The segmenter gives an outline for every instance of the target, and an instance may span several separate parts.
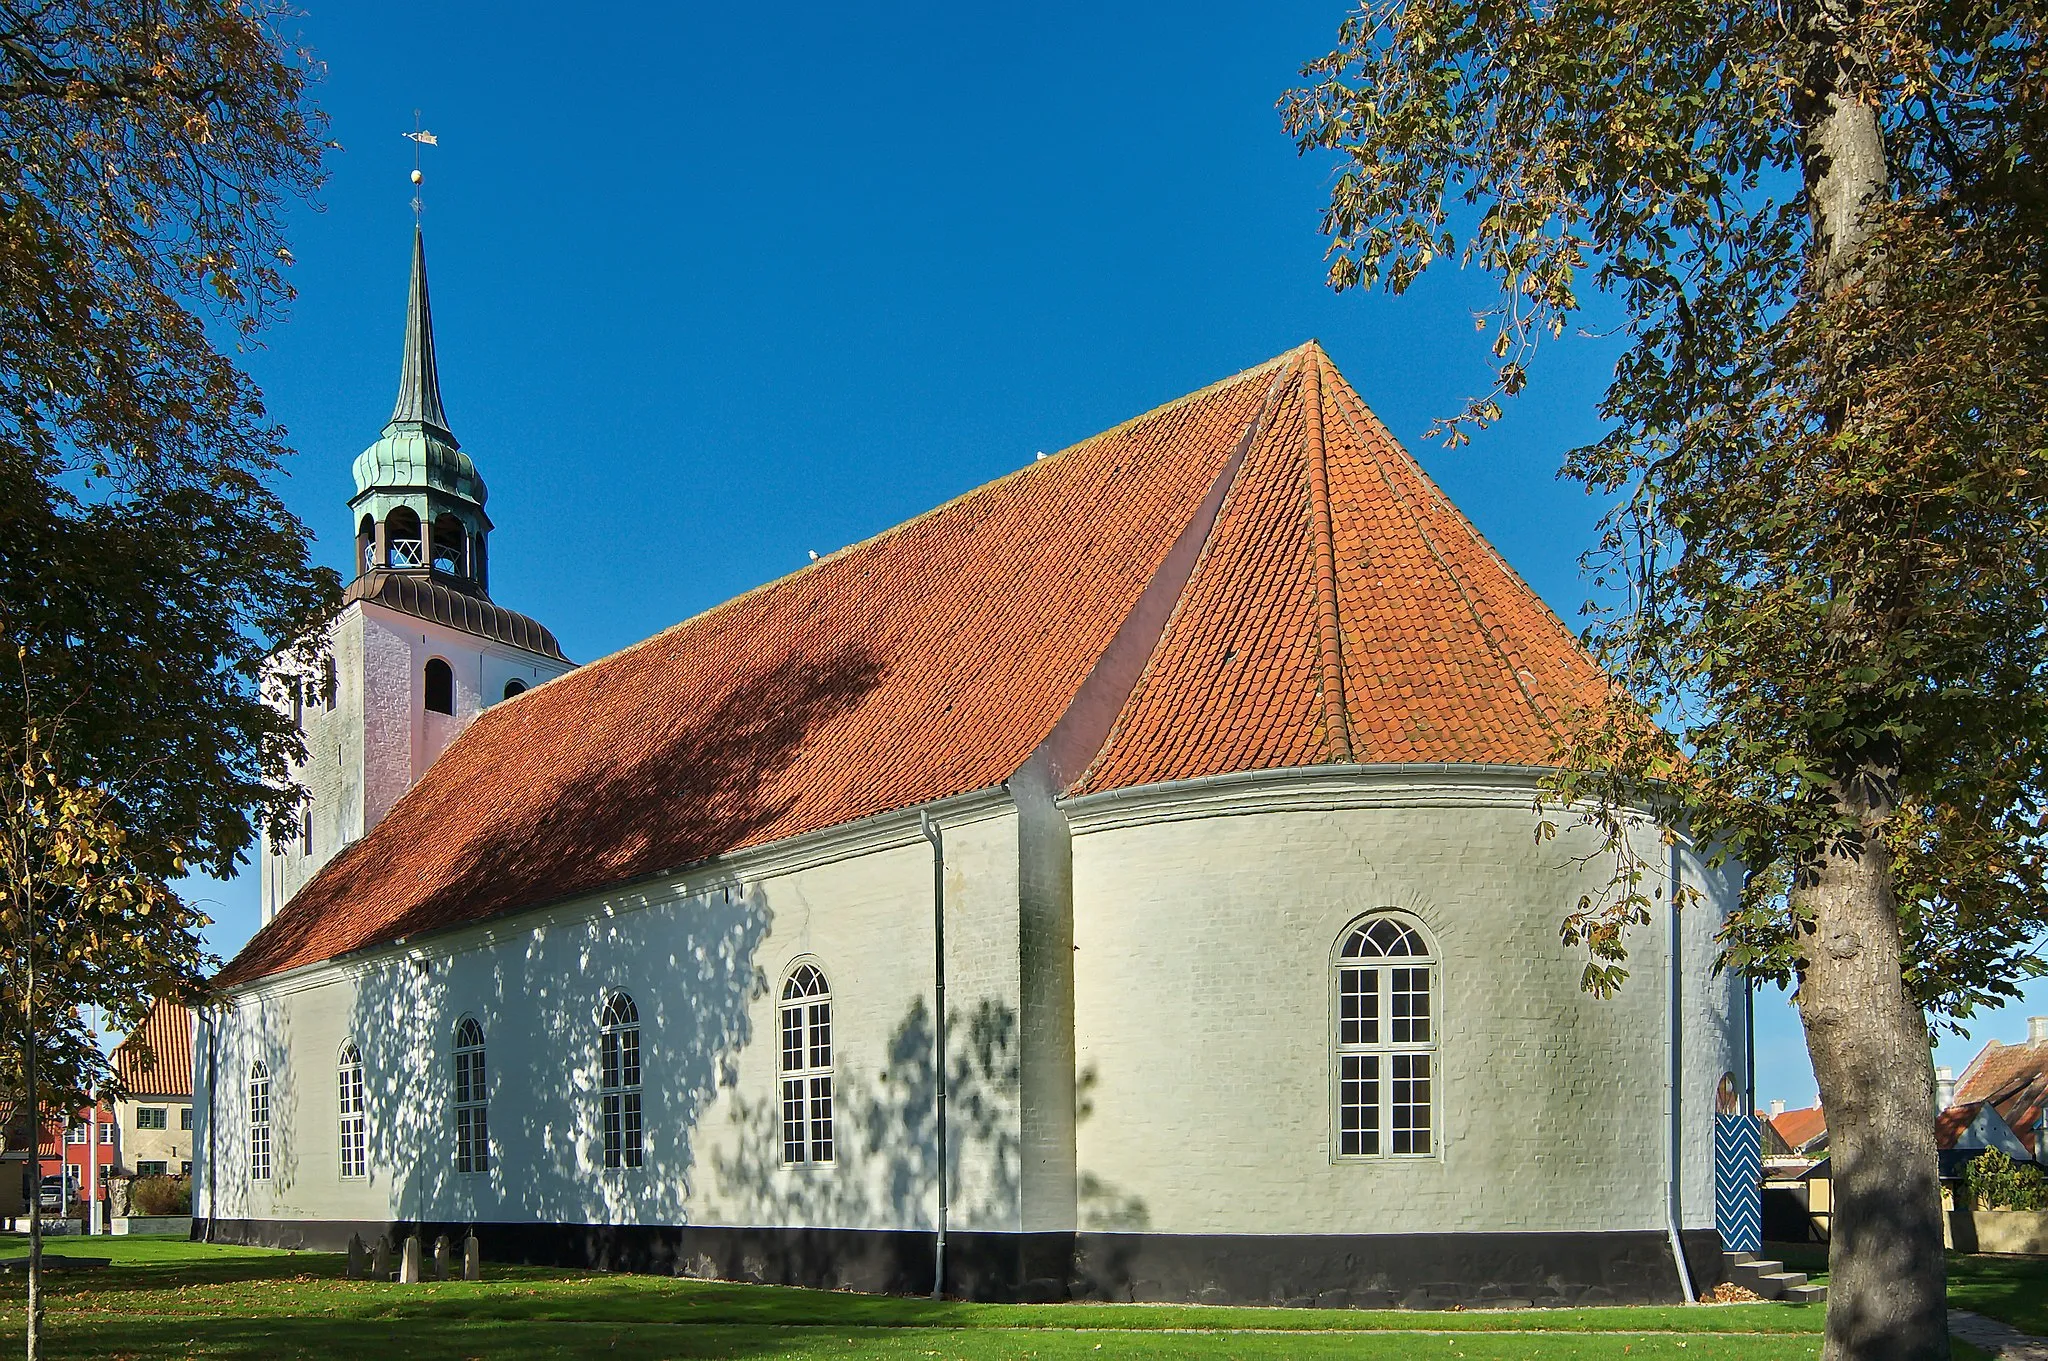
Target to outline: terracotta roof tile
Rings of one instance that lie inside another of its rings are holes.
[[[117,1077],[132,1096],[191,1096],[192,1090],[191,1014],[187,1008],[158,999],[141,1025],[124,1040],[112,1056]]]
[[[222,973],[229,985],[411,935],[536,906],[785,837],[1002,783],[1045,744],[1069,793],[1329,761],[1349,748],[1360,762],[1547,763],[1557,716],[1605,685],[1565,628],[1458,513],[1312,344],[1127,423],[481,715],[370,834],[329,863]],[[1086,682],[1116,715],[1104,731],[1055,731]]]
[[[2048,1039],[2009,1045],[1992,1042],[1974,1059],[1957,1083],[1954,1104],[1989,1102],[2036,1158],[2043,1153],[2038,1141],[2044,1110],[2048,1110]]]
[[[1819,1107],[1787,1111],[1771,1118],[1771,1126],[1788,1148],[1795,1153],[1804,1151],[1815,1140],[1826,1133],[1825,1112]]]
[[[369,834],[336,856],[228,965],[218,980],[228,985],[433,929],[482,920],[850,820],[1002,783],[1047,737],[1260,412],[1290,354],[1135,419],[622,651],[483,712]]]
[[[1597,702],[1607,682],[1556,616],[1510,569],[1375,418],[1316,348],[1321,422],[1334,565],[1342,718],[1354,759],[1363,763],[1448,762],[1544,765],[1554,758],[1553,726],[1572,708]],[[1314,428],[1306,381],[1295,381],[1237,480],[1171,625],[1101,755],[1077,788],[1082,792],[1328,760],[1332,742],[1316,559]]]

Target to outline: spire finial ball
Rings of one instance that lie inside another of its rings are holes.
[[[412,184],[417,185],[421,184],[423,180],[423,176],[420,170],[416,169],[411,172],[410,176]]]

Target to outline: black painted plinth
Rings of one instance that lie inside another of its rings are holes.
[[[948,1236],[946,1294],[973,1299],[1050,1301],[1072,1299],[1394,1308],[1675,1302],[1682,1297],[1665,1233],[1628,1232],[1323,1235],[1022,1234],[958,1232]],[[342,1252],[352,1235],[398,1243],[413,1232],[459,1240],[473,1229],[486,1260],[906,1295],[929,1294],[934,1270],[934,1236],[912,1231],[382,1221],[195,1219],[194,1238],[275,1247]],[[1721,1280],[1721,1241],[1712,1230],[1692,1230],[1683,1239],[1695,1289],[1703,1291]]]

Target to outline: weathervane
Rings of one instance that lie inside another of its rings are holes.
[[[423,179],[420,160],[421,147],[430,145],[438,146],[437,135],[420,127],[420,110],[415,109],[415,130],[401,134],[415,143],[415,162],[410,178],[415,190],[411,203],[417,222],[423,212],[423,204],[419,192]]]

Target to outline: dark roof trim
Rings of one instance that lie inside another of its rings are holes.
[[[373,570],[357,578],[345,591],[344,604],[365,601],[550,658],[567,661],[551,631],[530,617],[505,609],[480,596],[460,591],[426,574]]]

